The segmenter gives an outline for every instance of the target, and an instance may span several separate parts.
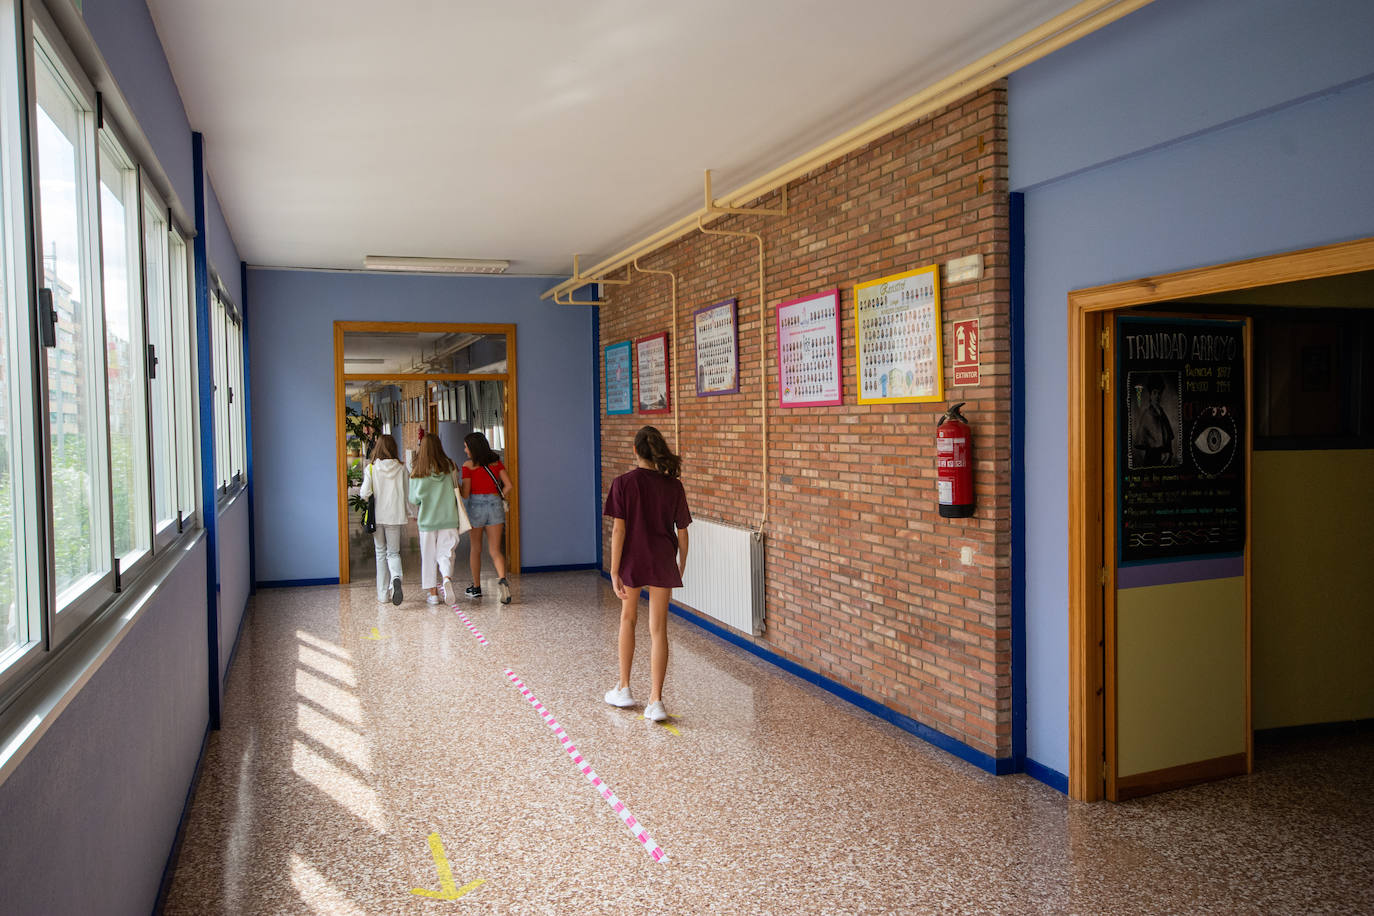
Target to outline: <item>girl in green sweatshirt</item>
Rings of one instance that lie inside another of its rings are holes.
[[[451,580],[453,553],[458,543],[460,519],[455,489],[458,483],[455,465],[447,456],[437,435],[429,434],[420,439],[418,451],[411,473],[408,498],[410,503],[417,505],[422,567],[422,587],[428,591],[427,603],[436,605],[443,602],[453,606],[458,599]],[[436,565],[440,579],[437,583],[435,573]]]

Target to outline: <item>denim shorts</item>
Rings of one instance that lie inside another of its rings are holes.
[[[472,527],[479,528],[494,525],[505,524],[505,514],[501,495],[495,494],[472,494],[465,502],[464,507]]]

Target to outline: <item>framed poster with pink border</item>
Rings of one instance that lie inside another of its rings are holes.
[[[938,264],[855,284],[855,344],[857,363],[859,403],[896,403],[937,402],[943,400],[942,334]]]
[[[833,406],[842,404],[842,379],[838,288],[776,305],[779,407]]]
[[[696,392],[698,396],[738,393],[739,387],[737,316],[737,300],[732,298],[694,311],[696,368]]]
[[[637,380],[637,412],[641,414],[661,414],[671,411],[671,397],[669,385],[668,336],[666,332],[635,339],[635,357]]]

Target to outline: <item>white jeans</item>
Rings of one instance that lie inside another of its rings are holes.
[[[420,531],[420,542],[422,569],[422,588],[429,589],[438,586],[441,580],[436,580],[435,575],[436,561],[440,577],[451,578],[453,554],[458,542],[459,535],[457,529],[444,529],[435,531]]]
[[[378,525],[374,535],[374,547],[376,556],[377,588],[378,601],[388,600],[388,591],[392,580],[402,576],[402,566],[400,554],[401,539],[405,525]]]

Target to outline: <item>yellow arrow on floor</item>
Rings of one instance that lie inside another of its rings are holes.
[[[371,635],[364,638],[371,640],[383,640],[389,638],[388,636],[380,636],[378,627],[373,627],[371,630]]]
[[[670,725],[666,720],[657,724],[676,736],[680,737],[681,735],[677,727]],[[669,716],[669,719],[677,718],[673,716]],[[640,716],[642,720],[646,718],[642,715]]]
[[[468,883],[461,888],[457,887],[438,832],[429,835],[428,841],[438,874],[441,887],[439,891],[416,888],[411,890],[412,894],[429,898],[445,900],[457,900],[485,882],[482,878]]]

